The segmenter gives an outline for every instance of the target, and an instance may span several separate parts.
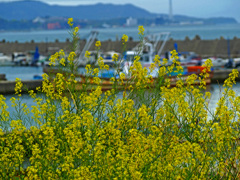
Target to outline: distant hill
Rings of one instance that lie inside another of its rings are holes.
[[[66,6],[52,5],[38,1],[31,0],[22,0],[24,1],[4,2],[0,2],[0,30],[10,30],[17,29],[15,30],[28,29],[49,29],[48,23],[59,23],[54,27],[59,28],[64,28],[68,27],[67,22],[67,18],[72,17],[75,22],[79,19],[79,26],[84,27],[103,27],[103,23],[109,26],[124,26],[127,18],[131,17],[133,18],[137,18],[138,24],[145,25],[150,25],[155,24],[159,25],[170,24],[216,24],[237,23],[236,19],[229,17],[223,17],[201,18],[193,17],[182,15],[174,15],[174,21],[170,21],[168,18],[168,14],[160,14],[152,13],[148,11],[130,4],[121,5],[109,4],[104,4],[100,3],[93,5]],[[41,17],[43,21],[33,21],[37,17]]]
[[[11,20],[28,20],[33,19],[39,16],[41,17],[48,16],[67,17],[71,17],[79,19],[99,20],[106,19],[110,19],[126,17],[141,18],[145,17],[150,18],[156,17],[156,14],[151,13],[141,8],[135,6],[131,4],[120,5],[108,4],[103,4],[101,3],[93,5],[68,6],[49,5],[45,3],[39,1],[35,1],[25,0],[26,1],[4,2],[0,2],[0,17],[4,19]]]
[[[181,15],[175,15],[174,18],[174,20],[179,21],[177,22],[184,21],[191,21],[189,22],[196,21],[203,21],[205,25],[206,24],[227,24],[238,23],[235,18],[227,17],[218,17],[204,18],[200,18],[187,16]]]

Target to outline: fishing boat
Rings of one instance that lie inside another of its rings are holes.
[[[7,56],[2,53],[0,53],[0,66],[6,66],[13,65],[13,63],[10,56]]]
[[[126,51],[123,57],[122,68],[122,72],[120,72],[125,74],[127,78],[123,80],[119,80],[119,74],[117,76],[114,70],[111,69],[107,71],[101,72],[99,76],[100,80],[99,84],[95,83],[94,77],[88,76],[84,74],[75,74],[75,76],[78,79],[77,88],[79,90],[83,89],[83,84],[87,85],[88,88],[85,90],[90,90],[98,86],[101,86],[103,91],[115,88],[120,90],[127,89],[131,86],[135,86],[137,81],[135,77],[131,77],[129,70],[129,68],[133,65],[134,59],[138,54],[140,58],[139,62],[143,65],[142,66],[149,70],[148,74],[152,76],[146,85],[147,88],[155,87],[160,84],[164,85],[164,82],[170,82],[169,86],[172,87],[176,86],[178,80],[182,80],[184,85],[187,85],[186,79],[187,79],[189,75],[194,73],[200,76],[201,71],[203,70],[201,66],[195,66],[194,68],[190,68],[192,72],[185,72],[187,71],[182,72],[172,73],[160,78],[158,76],[158,66],[154,71],[150,72],[149,68],[154,61],[155,54],[160,56],[164,46],[168,38],[170,33],[166,32],[167,33],[162,33],[149,36],[148,39],[145,38],[142,43],[140,43],[134,48],[130,51]],[[53,69],[44,67],[44,72],[48,74],[55,74],[60,71]],[[204,80],[206,84],[211,84],[211,76]],[[201,82],[198,77],[197,80],[192,85],[199,85]],[[115,52],[111,52],[109,58],[109,62],[113,63],[111,58]],[[117,79],[114,84],[111,80],[110,82],[111,77],[115,77]],[[180,73],[183,74],[181,78],[177,75]],[[171,60],[168,65],[167,63],[166,66],[171,65]],[[80,61],[83,58],[79,58]],[[105,61],[108,60],[106,57]],[[163,41],[160,40],[163,38]]]
[[[109,51],[105,52],[99,51],[94,50],[96,51],[89,51],[90,54],[88,58],[84,57],[84,62],[82,61],[78,61],[78,66],[80,67],[84,67],[88,64],[89,64],[96,67],[99,66],[98,64],[98,60],[100,57],[104,60],[101,61],[105,64],[111,66],[109,67],[113,67],[114,66],[114,62],[112,60],[113,55],[116,54],[120,57],[120,53],[115,51]]]
[[[103,59],[103,63],[110,66],[111,67],[115,66],[114,65],[114,62],[112,58],[114,55],[114,54],[118,55],[119,58],[121,54],[119,52],[113,51],[109,51],[107,52],[102,54]]]
[[[135,46],[132,50],[128,51],[126,51],[123,57],[123,73],[128,74],[129,72],[128,73],[129,68],[133,65],[134,58],[137,56],[139,56],[140,57],[139,62],[141,63],[142,67],[147,69],[149,70],[148,73],[154,77],[156,77],[157,76],[156,71],[157,73],[157,68],[155,71],[151,72],[150,72],[149,68],[154,61],[154,59],[155,55],[159,55],[159,57],[161,56],[163,49],[170,35],[170,33],[168,32],[160,32],[162,33],[157,33],[146,36],[143,40],[143,42],[141,42]],[[172,64],[172,62],[171,61],[167,61],[169,62],[165,65],[168,66]]]

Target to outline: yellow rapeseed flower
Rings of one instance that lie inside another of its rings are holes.
[[[99,85],[101,80],[99,77],[94,77],[93,80],[93,82]]]
[[[125,34],[123,34],[122,39],[123,44],[125,44],[128,40],[128,36]]]
[[[68,24],[71,28],[73,25],[73,24],[72,21],[73,23],[73,18],[68,18]]]
[[[92,69],[90,64],[87,64],[85,68],[86,70],[86,72],[87,74],[91,72]]]
[[[56,54],[51,55],[50,60],[49,58],[50,62],[49,65],[51,65],[55,66],[57,61],[58,61],[60,56],[59,53],[59,52],[54,53]],[[60,50],[60,52],[61,52],[61,51]]]
[[[76,76],[72,73],[58,73],[51,76],[44,73],[42,87],[35,88],[42,94],[36,95],[33,90],[29,91],[35,105],[31,106],[31,115],[26,103],[21,102],[21,98],[13,96],[10,100],[15,110],[10,116],[4,95],[0,95],[0,143],[0,169],[1,179],[14,179],[18,177],[22,179],[58,179],[62,177],[67,179],[189,179],[190,174],[192,179],[240,179],[238,170],[240,153],[239,139],[240,109],[240,96],[234,91],[238,70],[233,70],[224,84],[225,88],[214,112],[209,105],[211,93],[198,88],[204,85],[205,80],[209,75],[211,61],[207,59],[200,77],[195,74],[187,76],[167,77],[167,73],[182,70],[177,60],[178,52],[172,51],[173,64],[169,66],[160,66],[160,57],[156,56],[149,69],[158,71],[159,78],[155,79],[149,73],[148,69],[141,65],[140,56],[136,56],[129,69],[129,76],[125,77],[124,73],[117,71],[118,76],[110,78],[113,87],[97,76],[100,69],[108,69],[102,58],[98,58],[99,68],[92,68],[90,64],[86,65],[86,78],[81,78],[81,84],[76,83]],[[51,58],[52,64],[58,63],[66,59],[62,49]],[[21,81],[17,79],[15,92],[20,93],[22,88]],[[25,159],[29,159],[30,165],[24,170],[23,166]],[[76,54],[71,52],[68,58],[70,62],[74,60]],[[102,85],[112,89],[104,93]],[[156,88],[151,86],[153,81],[158,83]],[[118,61],[118,56],[114,54],[113,60]],[[177,80],[176,87],[169,87]],[[196,82],[200,83],[199,87],[194,86]],[[124,90],[117,90],[118,86]],[[90,55],[86,52],[86,57]],[[80,87],[80,92],[76,89]],[[143,30],[140,36],[142,38]]]
[[[120,79],[125,79],[125,74],[123,73],[120,74]]]
[[[104,58],[100,57],[98,59],[98,64],[101,70],[104,69],[104,64],[103,59]]]
[[[74,30],[73,35],[76,36],[79,30],[79,27],[75,27]]]
[[[59,52],[59,56],[61,57],[65,57],[65,54],[63,49],[62,48]]]
[[[65,66],[65,59],[63,58],[60,59],[60,64],[63,66]]]
[[[16,95],[21,96],[22,89],[23,85],[20,78],[16,78],[15,82],[16,80],[15,90],[15,94],[18,94]]]
[[[98,76],[99,70],[100,69],[96,68],[93,70],[93,74],[97,76]]]
[[[139,30],[138,34],[143,35],[144,35],[144,27],[142,26],[138,26],[138,32]]]
[[[91,53],[88,51],[85,52],[85,57],[88,58],[90,58]]]
[[[101,48],[101,42],[100,41],[96,41],[95,46],[99,48],[100,46]]]
[[[75,52],[70,52],[69,57],[68,55],[68,60],[70,64],[70,65],[74,63],[73,62],[76,56]]]
[[[104,65],[104,69],[109,70],[109,65]]]
[[[111,83],[114,83],[115,79],[114,77],[111,77],[110,80]]]
[[[112,58],[113,59],[111,60],[116,62],[118,60],[119,56],[118,54],[114,53]]]

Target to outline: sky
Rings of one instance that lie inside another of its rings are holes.
[[[173,14],[184,15],[203,18],[214,17],[234,17],[240,24],[240,0],[172,0],[172,4]],[[169,0],[39,0],[48,4],[63,5],[81,5],[101,3],[124,4],[130,3],[134,5],[154,13],[169,13]],[[8,2],[14,0],[0,0],[0,2]]]

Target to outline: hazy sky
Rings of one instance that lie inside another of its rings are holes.
[[[177,14],[186,15],[197,17],[235,17],[240,23],[240,0],[172,0],[173,8],[173,14]],[[49,4],[68,5],[78,5],[89,4],[104,3],[123,4],[130,3],[154,13],[169,13],[169,0],[40,0]],[[13,1],[11,0],[0,0],[2,2]]]

